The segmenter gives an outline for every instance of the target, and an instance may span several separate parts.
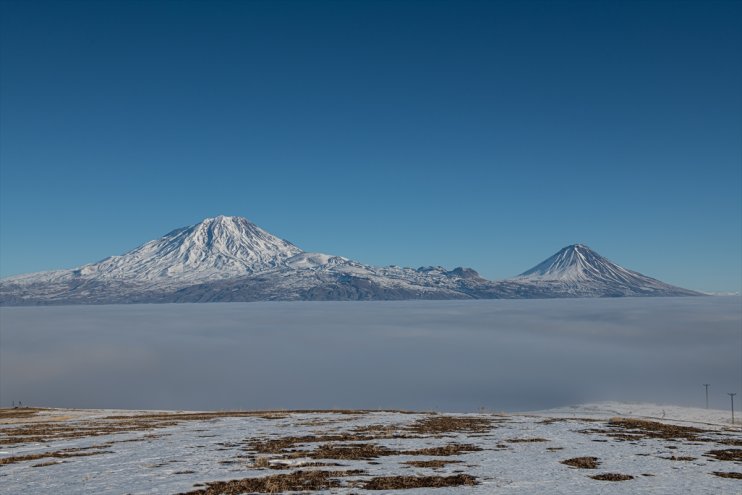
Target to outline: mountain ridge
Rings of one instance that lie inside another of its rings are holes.
[[[645,296],[689,296],[702,294],[674,286],[621,267],[581,244],[567,246],[541,263],[513,278],[499,281],[486,280],[471,268],[421,267],[417,269],[397,266],[374,267],[341,256],[308,252],[289,242],[271,234],[245,218],[219,215],[187,227],[179,228],[120,255],[69,270],[58,270],[13,276],[0,280],[0,305],[45,304],[92,304],[146,302],[194,302],[284,300],[364,300],[594,297]]]

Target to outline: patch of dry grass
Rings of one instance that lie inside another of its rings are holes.
[[[252,450],[264,454],[275,454],[286,453],[300,445],[311,443],[342,442],[357,441],[367,441],[372,440],[378,437],[352,433],[339,433],[341,434],[321,435],[290,436],[254,441],[248,444],[248,450]]]
[[[596,480],[609,481],[624,481],[634,479],[634,476],[617,473],[602,473],[600,474],[589,477]]]
[[[45,410],[41,408],[0,408],[0,420],[8,419],[23,418],[27,418],[36,415],[40,411]]]
[[[341,486],[340,477],[363,475],[364,471],[354,470],[348,471],[297,471],[292,473],[271,475],[265,477],[213,482],[207,483],[207,487],[179,494],[182,495],[235,495],[249,493],[279,493],[291,491],[312,491],[327,490]]]
[[[571,467],[582,469],[597,469],[600,464],[599,459],[595,457],[575,457],[577,458],[572,458],[561,461],[560,462]]]
[[[421,488],[438,488],[445,487],[462,486],[466,485],[470,486],[479,484],[477,479],[473,476],[465,474],[458,474],[449,476],[391,476],[375,477],[363,482],[361,488],[368,490],[395,490]]]
[[[269,469],[274,470],[286,470],[298,468],[315,467],[342,467],[343,464],[335,462],[318,462],[314,461],[312,462],[303,462],[296,464],[289,464],[278,462],[270,463]]]
[[[738,479],[742,479],[742,473],[734,472],[716,472],[716,471],[712,473],[717,476],[725,478]]]
[[[0,432],[0,445],[10,445],[26,443],[43,443],[51,441],[66,440],[76,438],[89,437],[146,430],[176,425],[178,422],[156,422],[140,421],[130,417],[128,421],[92,421],[69,423],[57,423],[51,422],[29,423],[15,427],[3,428]]]
[[[0,458],[0,466],[9,464],[45,458],[64,458],[90,456],[111,453],[113,452],[111,451],[102,450],[94,451],[87,449],[67,449],[61,451],[45,452]]]
[[[718,460],[725,461],[742,461],[742,449],[721,449],[719,450],[713,450],[706,453],[705,456],[712,457]]]
[[[720,440],[708,440],[711,441],[715,441],[720,444],[726,445],[737,446],[742,446],[742,439],[722,439]]]
[[[356,460],[370,460],[382,456],[400,455],[400,451],[373,444],[365,443],[359,444],[324,444],[319,446],[313,451],[307,452],[307,456],[316,459]]]
[[[353,433],[360,435],[368,435],[374,438],[399,438],[412,437],[404,432],[406,426],[398,424],[370,424],[372,425],[360,426],[353,429]]]
[[[475,445],[454,443],[441,446],[423,448],[412,450],[403,450],[393,449],[371,443],[363,443],[341,444],[327,443],[319,446],[313,450],[307,451],[293,451],[288,454],[298,457],[309,457],[315,459],[354,460],[371,460],[379,457],[399,455],[418,456],[451,456],[463,453],[483,450]]]
[[[40,467],[44,467],[54,465],[61,463],[61,461],[47,461],[49,462],[44,462],[31,465],[31,467],[35,467],[33,468]]]
[[[654,438],[696,440],[699,434],[706,433],[706,431],[695,427],[681,426],[640,419],[615,417],[609,420],[608,426],[614,429],[622,430],[627,433],[629,438],[622,438],[621,434],[609,436],[615,436],[620,439]]]
[[[494,418],[482,417],[470,417],[442,416],[434,415],[419,419],[404,429],[410,432],[420,435],[424,435],[435,436],[450,433],[484,433],[488,432],[492,429],[494,422]]]
[[[463,453],[479,451],[483,450],[481,447],[470,444],[463,444],[453,443],[442,446],[425,448],[415,450],[401,451],[402,455],[421,456],[451,456]]]
[[[401,464],[409,465],[414,467],[423,468],[431,468],[435,469],[444,467],[449,464],[456,463],[460,463],[463,461],[457,460],[413,460],[404,462]]]

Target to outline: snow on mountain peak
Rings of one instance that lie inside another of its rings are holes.
[[[642,274],[621,267],[582,244],[574,244],[564,248],[538,265],[511,280],[517,283],[543,285],[554,287],[561,286],[561,290],[566,293],[606,295],[698,295],[692,291],[673,286]]]
[[[627,277],[631,277],[639,274],[625,269],[605,258],[583,244],[573,244],[562,249],[554,255],[527,271],[519,275],[516,279],[566,281],[579,281],[603,279],[626,281]]]
[[[94,275],[105,278],[136,280],[141,281],[176,278],[180,281],[197,282],[231,277],[248,274],[278,266],[292,256],[299,254],[302,250],[289,242],[274,236],[243,217],[221,215],[206,219],[192,226],[177,229],[160,238],[149,242],[120,256],[114,256],[93,264],[86,265],[75,271],[77,276],[89,276]]]
[[[474,270],[460,267],[449,271],[440,266],[415,269],[394,266],[374,267],[342,257],[304,251],[291,243],[267,232],[245,218],[222,215],[205,219],[194,225],[177,229],[119,256],[115,256],[71,270],[61,270],[16,276],[0,281],[0,304],[158,302],[187,302],[275,300],[455,299],[486,298],[661,296],[700,295],[692,291],[672,286],[618,266],[580,243],[567,246],[543,262],[515,278],[496,282],[484,279]]]

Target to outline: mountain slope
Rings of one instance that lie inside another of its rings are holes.
[[[146,243],[120,256],[115,256],[71,270],[61,270],[9,277],[0,281],[0,304],[9,305],[34,304],[87,304],[153,302],[198,302],[213,301],[389,299],[450,299],[475,297],[458,289],[463,281],[480,280],[473,270],[461,268],[449,272],[442,268],[415,269],[394,267],[373,267],[341,257],[320,253],[307,253],[291,243],[272,235],[245,218],[220,216],[206,219],[195,225],[175,230],[158,239]]]
[[[62,270],[17,276],[0,280],[0,304],[6,305],[240,301],[276,300],[362,300],[585,297],[699,295],[694,292],[672,286],[618,266],[582,245],[569,246],[537,266],[515,278],[498,282],[486,280],[472,269],[460,267],[450,271],[440,267],[403,268],[394,266],[374,267],[341,257],[320,253],[307,253],[289,242],[272,235],[244,218],[220,216],[206,219],[195,225],[175,230],[126,253],[71,270]]]
[[[507,281],[522,294],[530,291],[541,294],[549,294],[545,297],[608,297],[631,296],[681,296],[700,295],[699,293],[670,285],[637,272],[626,269],[614,263],[582,244],[574,244],[564,248],[546,260],[516,277]]]
[[[155,285],[162,284],[184,285],[209,280],[223,279],[262,271],[280,266],[286,259],[303,252],[298,247],[269,233],[243,218],[220,216],[206,219],[195,225],[175,230],[158,239],[146,243],[120,256],[113,256],[92,264],[85,265],[74,270],[47,272],[4,279],[9,282],[20,281],[43,281],[69,278],[125,281],[131,283],[147,282]]]

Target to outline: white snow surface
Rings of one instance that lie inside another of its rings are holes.
[[[742,462],[716,460],[706,455],[711,450],[738,448],[730,445],[742,441],[741,427],[730,425],[727,412],[648,404],[603,403],[522,414],[502,414],[487,412],[457,416],[494,419],[493,429],[480,433],[451,432],[440,435],[412,434],[404,428],[432,413],[372,412],[345,414],[338,412],[286,412],[270,416],[233,416],[177,421],[153,429],[75,438],[0,445],[0,459],[70,449],[96,454],[88,456],[26,460],[0,465],[0,493],[74,494],[79,493],[118,494],[174,494],[202,488],[204,483],[266,476],[302,470],[364,470],[365,474],[338,478],[347,485],[315,493],[484,494],[498,493],[511,494],[740,494],[741,480],[718,477],[713,472],[741,472]],[[372,443],[402,452],[451,444],[472,444],[482,449],[449,457],[402,454],[363,460],[326,460],[340,464],[329,468],[308,465],[313,460],[300,454],[314,450],[320,443],[305,442],[293,447],[299,454],[263,454],[274,467],[282,464],[290,469],[273,470],[252,465],[257,454],[250,446],[251,441],[312,435],[335,435],[370,426],[382,426],[392,433],[383,438],[360,440],[324,440],[324,444]],[[615,416],[644,418],[704,429],[697,440],[650,438],[625,441],[610,436],[607,419]],[[13,429],[38,423],[86,426],[105,424],[107,416],[137,417],[152,411],[74,410],[55,409],[44,411],[31,418],[0,419],[0,439],[13,436]],[[477,478],[478,485],[431,489],[370,491],[346,484],[379,476],[446,476],[464,472]],[[582,456],[598,457],[601,465],[596,469],[575,469],[559,461]],[[412,467],[405,460],[458,460],[441,468]],[[633,476],[631,480],[615,482],[590,479],[591,474],[618,473]],[[543,441],[514,442],[536,438]]]

